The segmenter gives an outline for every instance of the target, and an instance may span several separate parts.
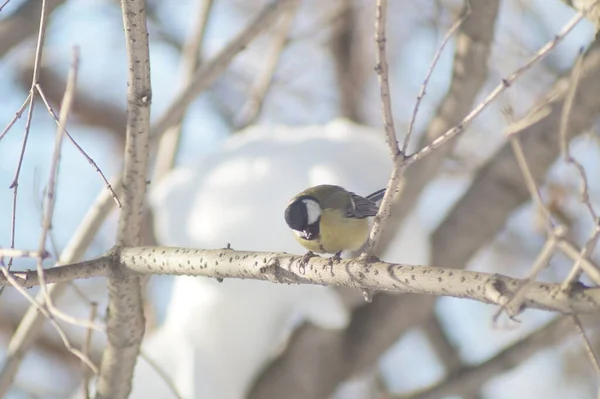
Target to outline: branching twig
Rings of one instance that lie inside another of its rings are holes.
[[[84,156],[88,162],[95,170],[100,176],[105,184],[107,189],[110,193],[117,207],[121,208],[121,204],[116,193],[106,177],[102,171],[96,163],[87,153],[75,140],[69,132],[64,128],[64,133],[70,141],[76,148],[80,154]],[[60,121],[49,102],[39,84],[36,84],[36,88],[46,107],[48,111],[56,123],[56,124],[60,126]],[[67,85],[68,88],[68,82]]]
[[[378,0],[376,6],[375,39],[377,46],[376,65],[375,70],[379,80],[382,114],[386,136],[386,140],[389,148],[393,163],[393,169],[387,185],[387,189],[380,205],[379,211],[374,220],[364,252],[367,255],[373,255],[376,250],[377,243],[383,231],[384,224],[389,215],[393,199],[400,185],[403,173],[406,166],[406,155],[400,150],[394,125],[389,84],[389,67],[387,62],[386,43],[387,0]]]
[[[407,160],[408,164],[413,163],[423,158],[462,132],[466,126],[470,123],[502,93],[535,64],[543,58],[561,42],[564,38],[581,20],[585,15],[581,11],[572,18],[555,37],[540,49],[533,57],[509,76],[503,79],[489,95],[467,115],[463,119],[459,124],[437,138],[432,143],[413,154],[409,156]]]
[[[56,184],[64,134],[66,124],[71,108],[74,96],[77,80],[77,76],[79,65],[79,50],[75,47],[73,50],[73,56],[72,63],[68,78],[64,96],[61,105],[59,121],[54,146],[54,151],[51,162],[49,175],[46,192],[46,199],[44,208],[45,212],[42,223],[42,230],[39,241],[38,249],[38,253],[42,254],[46,252],[46,242],[48,234],[52,226],[52,221],[56,196],[55,197]],[[44,256],[38,256],[37,269],[41,284],[41,289],[46,297],[46,301],[49,305],[51,301],[47,293],[43,278],[44,274],[43,264]]]
[[[32,93],[30,92],[22,105],[17,112],[16,112],[14,117],[0,134],[0,142],[4,137],[10,130],[19,118],[20,119],[23,113],[27,107],[30,103],[32,97]]]
[[[407,153],[408,147],[420,106],[421,102],[425,95],[428,84],[437,63],[445,47],[451,38],[461,25],[471,13],[470,0],[465,0],[465,9],[462,16],[454,23],[445,35],[440,46],[437,49],[422,85],[416,100],[414,108],[408,127],[407,133],[405,137],[401,151],[405,154]]]
[[[42,0],[40,16],[40,21],[37,40],[32,81],[29,93],[30,100],[22,145],[17,167],[14,178],[10,186],[13,191],[13,198],[11,224],[11,241],[10,248],[15,248],[15,239],[16,221],[17,203],[19,179],[27,145],[31,124],[35,102],[34,90],[38,79],[39,69],[41,64],[46,26],[46,0]],[[9,271],[14,260],[10,257],[7,267]]]

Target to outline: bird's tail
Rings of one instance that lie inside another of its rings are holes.
[[[367,196],[366,195],[366,199],[371,200],[369,201],[377,202],[381,200],[385,194],[386,190],[386,188],[383,188]]]

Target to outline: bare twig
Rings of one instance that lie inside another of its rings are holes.
[[[44,317],[43,313],[39,311],[37,306],[30,306],[9,343],[6,356],[0,372],[0,397],[4,396],[9,389],[13,380],[26,353],[33,344],[43,325]],[[83,220],[62,254],[60,259],[61,263],[71,263],[81,259],[103,221],[109,214],[113,204],[112,198],[107,190],[102,190],[99,196],[89,209]],[[66,283],[52,285],[47,292],[54,300],[61,296],[67,286]],[[45,295],[40,292],[37,296],[36,302],[43,302]],[[116,186],[118,190],[121,186]]]
[[[400,150],[394,125],[389,85],[389,67],[387,62],[386,47],[387,0],[378,0],[376,6],[375,39],[377,46],[376,65],[375,70],[378,76],[380,91],[383,121],[386,134],[386,141],[388,145],[394,166],[387,185],[387,189],[380,205],[379,211],[374,220],[367,243],[364,250],[365,255],[373,255],[376,250],[377,242],[383,231],[384,224],[389,215],[393,199],[400,185],[403,173],[406,166],[406,155]]]
[[[48,233],[52,226],[52,220],[54,211],[56,182],[57,178],[65,127],[70,111],[73,100],[77,79],[77,74],[79,66],[79,51],[76,46],[73,50],[73,57],[66,88],[60,111],[60,116],[57,131],[55,138],[54,149],[50,167],[50,171],[47,185],[45,207],[44,205],[45,212],[42,225],[42,230],[39,241],[38,249],[38,253],[42,254],[46,252],[46,242]],[[44,281],[43,256],[38,256],[37,269],[40,280],[41,289],[46,296],[46,302],[50,304],[50,298],[47,293]]]
[[[5,128],[0,135],[0,142],[2,139],[8,132],[16,122],[20,118],[30,102],[32,97],[32,93],[30,92],[27,97],[26,99],[13,118]]]
[[[445,35],[440,46],[437,49],[422,85],[416,100],[414,108],[408,127],[407,133],[404,140],[401,152],[406,154],[412,133],[413,133],[414,126],[421,102],[425,95],[428,84],[432,74],[443,51],[450,39],[471,13],[470,0],[465,0],[465,9],[462,16],[454,23]]]
[[[91,376],[87,368],[83,368],[83,386],[85,399],[91,399],[89,387]],[[89,356],[90,351],[93,332],[93,329],[89,328],[86,333],[85,338],[83,345],[82,352],[87,356]],[[93,323],[96,317],[98,305],[96,302],[91,303],[90,318],[89,316],[90,323]]]
[[[463,119],[459,124],[437,138],[428,145],[417,152],[409,156],[407,160],[409,164],[413,163],[423,158],[450,140],[463,131],[465,127],[502,93],[535,64],[543,58],[561,42],[564,38],[581,20],[585,15],[580,12],[572,18],[554,38],[545,45],[532,57],[523,65],[507,77],[503,79],[489,95],[467,115]]]
[[[459,28],[456,34],[455,44],[456,48],[452,70],[452,76],[448,90],[435,112],[435,116],[431,119],[419,141],[418,147],[424,147],[449,129],[460,123],[464,115],[470,111],[487,79],[489,63],[488,59],[491,52],[500,0],[470,0],[471,14]],[[393,205],[389,223],[396,228],[384,234],[377,243],[384,251],[391,243],[396,231],[418,201],[422,192],[435,177],[441,168],[446,157],[452,149],[454,142],[441,148],[434,154],[420,161],[417,166],[406,169],[404,182]],[[468,5],[464,4],[461,12],[465,12]]]
[[[177,399],[183,399],[183,395],[179,391],[176,385],[170,377],[160,365],[158,364],[149,356],[142,350],[140,352],[140,358],[147,362],[150,367],[154,370],[165,383],[170,390]]]
[[[582,323],[580,319],[577,315],[572,315],[571,318],[579,334],[583,339],[586,352],[595,371],[598,378],[600,378],[600,364],[597,356],[586,334]]]
[[[559,133],[561,150],[561,154],[565,162],[575,168],[580,177],[581,185],[581,201],[587,208],[594,223],[598,224],[598,216],[593,206],[590,201],[588,181],[584,167],[570,154],[570,147],[568,139],[568,128],[574,100],[581,75],[583,59],[583,50],[580,56],[579,56],[573,69],[570,85],[570,89],[565,100],[565,105],[563,109]]]
[[[29,135],[35,101],[34,91],[38,78],[38,74],[42,57],[46,25],[46,0],[42,0],[40,16],[40,20],[36,48],[32,81],[29,93],[30,100],[22,145],[15,176],[10,186],[13,191],[13,198],[11,224],[11,240],[10,248],[15,248],[15,239],[16,221],[17,203],[19,179]],[[11,257],[8,262],[7,269],[10,270],[13,260]],[[2,291],[0,291],[1,296]]]
[[[95,170],[100,176],[104,182],[106,186],[106,188],[110,193],[117,207],[121,208],[121,204],[116,193],[106,177],[102,171],[96,163],[87,153],[75,140],[69,132],[64,128],[64,133],[73,145],[77,148],[78,152],[84,156],[88,162]],[[42,89],[39,84],[36,84],[36,88],[46,107],[50,114],[53,118],[56,124],[60,126],[60,121],[56,114],[52,108]]]
[[[46,258],[50,255],[45,251],[41,253],[37,251],[25,250],[0,248],[0,258],[6,257],[19,258],[37,258],[39,257]]]
[[[594,225],[591,237],[586,243],[584,247],[563,284],[563,287],[566,291],[572,283],[580,278],[583,260],[591,255],[595,248],[600,234],[600,220],[589,198],[589,191],[588,182],[585,170],[581,164],[570,155],[568,139],[568,129],[575,96],[581,75],[583,60],[583,56],[580,56],[577,61],[573,70],[570,89],[565,100],[565,105],[562,113],[559,133],[560,141],[561,154],[566,163],[573,166],[578,172],[581,182],[581,201],[586,207],[593,221]],[[594,272],[589,276],[594,279]],[[598,284],[600,285],[600,280],[594,280]]]
[[[18,282],[2,263],[0,263],[0,270],[2,273],[7,284],[15,288],[24,298],[30,302],[32,306],[46,318],[53,326],[58,333],[66,349],[85,363],[95,373],[99,372],[97,368],[89,358],[73,346],[62,328],[57,322],[49,311],[43,306],[38,303]],[[40,280],[36,275],[36,279]],[[9,354],[10,352],[10,346],[9,348]]]

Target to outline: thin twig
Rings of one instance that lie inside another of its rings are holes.
[[[83,384],[85,399],[90,399],[90,386],[89,388],[91,377],[88,368],[83,368]],[[84,341],[82,351],[86,356],[89,356],[90,351],[93,332],[91,328],[87,330]],[[96,317],[98,306],[96,302],[91,303],[90,315],[89,319],[92,324]]]
[[[0,262],[0,270],[9,285],[13,287],[35,307],[53,326],[58,333],[66,349],[85,363],[97,375],[98,370],[92,361],[80,351],[73,346],[62,328],[57,322],[51,313],[43,306],[38,303],[13,277],[6,267]],[[9,345],[8,351],[10,352],[13,348]]]
[[[36,305],[30,306],[9,342],[6,356],[0,372],[0,397],[4,396],[10,388],[21,363],[25,355],[32,346],[42,328],[45,318],[43,313],[38,310],[37,303],[44,301],[45,295],[41,292],[37,294]],[[103,190],[91,206],[69,242],[63,251],[60,258],[61,263],[72,263],[82,258],[96,233],[112,208],[113,201],[108,191]],[[49,287],[49,295],[55,300],[60,297],[68,285],[64,284],[55,284]],[[52,269],[47,269],[46,274]],[[14,277],[20,277],[16,273]],[[119,190],[121,186],[116,186]]]
[[[30,100],[25,127],[25,132],[22,144],[17,167],[14,178],[9,188],[13,189],[13,198],[11,222],[11,240],[10,248],[15,248],[16,216],[19,179],[28,140],[31,124],[35,102],[34,89],[38,79],[43,50],[46,26],[46,0],[42,0],[40,16],[40,21],[37,40],[32,81],[29,93]],[[13,260],[11,257],[8,262],[7,269],[10,270]],[[0,295],[3,293],[0,290]]]
[[[593,222],[598,224],[598,217],[589,197],[589,190],[588,181],[584,167],[571,155],[568,137],[568,131],[571,113],[581,74],[583,62],[583,50],[582,50],[574,66],[570,84],[570,88],[565,99],[565,104],[562,110],[561,122],[559,131],[561,154],[565,162],[575,168],[579,175],[581,183],[581,189],[580,191],[581,201],[586,207],[591,216]]]
[[[513,318],[521,312],[521,306],[525,295],[528,289],[536,279],[540,272],[547,267],[549,262],[553,255],[558,241],[551,235],[546,241],[535,260],[528,275],[523,282],[523,283],[515,292],[513,297],[500,307],[493,317],[493,322],[496,323],[503,311],[507,310],[508,315]]]
[[[465,6],[466,8],[462,16],[452,25],[443,38],[442,43],[437,49],[422,85],[416,100],[414,108],[408,127],[407,133],[404,140],[402,148],[402,153],[407,154],[408,147],[420,106],[422,100],[426,94],[426,91],[429,81],[443,51],[450,39],[468,17],[471,12],[470,0],[465,0]]]
[[[179,392],[177,387],[173,381],[170,377],[161,366],[154,361],[151,357],[146,354],[144,350],[140,350],[140,357],[147,362],[150,367],[154,370],[165,383],[170,390],[177,399],[182,399],[183,395]]]
[[[4,8],[11,0],[5,0],[3,4],[1,5],[0,6],[0,13]]]
[[[0,258],[8,257],[17,258],[36,258],[41,257],[45,259],[49,257],[49,254],[45,251],[41,253],[37,251],[27,250],[0,248]]]
[[[0,135],[0,142],[16,122],[19,118],[20,119],[23,113],[29,104],[32,97],[32,95],[30,91],[26,99],[13,118],[4,129]]]
[[[56,184],[64,134],[64,130],[70,112],[76,86],[79,63],[79,49],[74,46],[73,53],[73,58],[67,81],[65,92],[61,105],[59,123],[55,139],[53,156],[52,157],[46,193],[45,210],[39,242],[38,249],[38,253],[42,254],[46,252],[46,242],[49,230],[51,229],[54,210]],[[48,296],[44,280],[44,272],[43,263],[44,257],[38,257],[37,268],[40,280],[41,290],[46,294],[46,302],[50,303],[50,297]]]
[[[467,115],[463,119],[460,123],[443,134],[431,142],[431,143],[412,155],[408,156],[407,163],[411,164],[425,157],[438,148],[462,132],[466,126],[470,123],[502,93],[535,64],[543,58],[561,42],[564,38],[581,20],[584,16],[583,12],[579,12],[570,20],[556,36],[545,45],[529,60],[522,66],[516,70],[509,76],[503,79],[489,95]],[[600,0],[595,0],[594,4]]]
[[[583,339],[585,349],[589,359],[592,364],[596,373],[597,378],[600,378],[600,364],[597,356],[586,334],[583,326],[580,319],[577,315],[572,315],[571,318],[578,332]]]
[[[378,0],[376,6],[375,39],[377,46],[375,70],[378,76],[380,92],[383,122],[386,134],[386,141],[388,145],[394,166],[389,180],[387,185],[387,189],[371,229],[367,243],[364,250],[364,255],[373,255],[376,250],[377,243],[383,231],[383,227],[384,221],[388,218],[394,197],[400,185],[402,176],[406,165],[406,155],[400,150],[394,125],[389,85],[389,67],[387,62],[386,49],[386,31],[387,9],[387,0]]]
[[[100,176],[104,182],[106,186],[106,188],[110,193],[118,208],[121,208],[121,203],[117,195],[112,186],[102,171],[96,163],[87,153],[76,141],[65,127],[64,132],[65,134],[72,144],[77,148],[78,152],[84,156],[88,162],[95,170]],[[45,105],[48,111],[58,126],[60,123],[59,119],[52,107],[40,85],[36,83],[36,89]]]

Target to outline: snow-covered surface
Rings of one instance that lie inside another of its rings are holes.
[[[382,131],[357,126],[342,120],[336,120],[326,125],[302,127],[264,126],[250,128],[229,138],[221,148],[189,168],[176,169],[150,193],[155,215],[155,234],[163,245],[217,248],[230,244],[235,249],[304,253],[283,220],[283,211],[290,197],[308,186],[324,183],[339,184],[358,193],[367,194],[384,186],[392,168]],[[258,281],[226,280],[222,283],[206,278],[176,277],[173,287],[173,294],[164,324],[144,342],[144,351],[169,374],[185,398],[241,399],[255,376],[281,346],[291,327],[304,320],[326,328],[344,328],[348,321],[348,314],[332,288],[313,286],[281,285]],[[411,263],[427,263],[428,249],[426,233],[414,217],[410,223],[410,234],[404,234],[405,245],[396,242],[389,257]],[[136,369],[133,398],[169,398],[170,390],[145,361],[140,360]]]

